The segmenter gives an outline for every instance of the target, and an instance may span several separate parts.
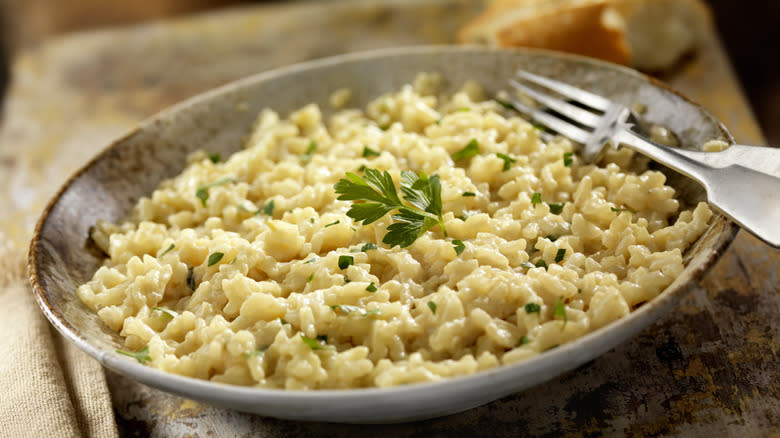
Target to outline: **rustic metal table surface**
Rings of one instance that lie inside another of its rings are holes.
[[[666,435],[764,436],[778,433],[780,422],[780,290],[780,254],[741,231],[727,253],[677,309],[630,341],[591,362],[550,382],[458,415],[409,424],[366,426],[290,422],[250,415],[181,399],[108,373],[119,429],[126,435],[180,436],[349,436],[360,432],[374,436],[465,436]],[[0,173],[4,174],[0,203],[11,208],[0,220],[0,228],[20,242],[27,241],[41,208],[66,177],[112,140],[133,127],[140,119],[193,94],[246,75],[303,60],[364,49],[425,43],[452,43],[455,30],[479,9],[477,2],[464,0],[337,1],[258,6],[121,29],[68,36],[22,54],[15,62],[0,135]],[[707,108],[727,125],[739,143],[760,144],[764,143],[714,31],[698,53],[662,78]]]

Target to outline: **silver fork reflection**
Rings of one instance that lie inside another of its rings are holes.
[[[703,152],[669,147],[655,143],[633,129],[635,117],[629,108],[604,97],[561,82],[521,70],[516,73],[519,80],[510,79],[512,87],[541,104],[544,108],[533,108],[514,98],[509,98],[512,106],[546,128],[583,145],[582,158],[589,162],[595,160],[606,145],[623,145],[643,154],[658,162],[695,180],[705,188],[711,205],[755,236],[776,248],[780,248],[780,148],[734,145],[720,152]],[[565,98],[564,100],[540,89],[550,90]]]

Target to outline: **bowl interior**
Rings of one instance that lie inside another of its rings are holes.
[[[174,176],[184,168],[187,154],[201,148],[225,156],[240,149],[259,110],[269,106],[283,115],[306,104],[319,103],[326,116],[330,110],[327,99],[334,90],[347,87],[353,91],[350,106],[361,107],[380,94],[410,83],[418,72],[439,72],[445,77],[444,92],[453,92],[467,80],[476,80],[484,86],[489,96],[507,87],[507,80],[520,68],[589,89],[630,106],[640,102],[648,108],[642,120],[668,127],[680,137],[683,147],[694,148],[711,139],[733,140],[717,121],[698,106],[666,88],[629,69],[579,57],[540,51],[510,51],[455,47],[420,47],[412,49],[396,49],[332,58],[256,75],[188,100],[144,122],[138,129],[118,140],[76,173],[47,207],[37,227],[30,249],[29,272],[36,297],[45,314],[60,331],[104,364],[153,385],[188,395],[193,393],[172,390],[172,382],[193,380],[166,375],[117,357],[113,350],[120,345],[118,336],[102,324],[94,313],[85,307],[74,294],[78,286],[89,279],[102,262],[101,254],[88,246],[88,230],[98,219],[116,221],[125,216],[140,197],[151,193],[161,180]],[[687,266],[683,274],[656,301],[667,304],[646,306],[627,318],[595,332],[591,336],[623,330],[634,333],[651,322],[683,294],[687,286],[703,273],[732,239],[737,228],[717,214],[712,226],[686,254]],[[220,392],[209,401],[258,412],[233,399],[247,396],[246,390],[202,382],[188,384]],[[695,184],[668,172],[669,179],[687,205],[706,198],[702,190]],[[580,363],[626,339],[627,335],[601,337],[604,344],[576,356]],[[456,407],[440,403],[441,412],[421,411],[427,417],[473,406],[477,399]],[[518,384],[497,388],[479,403],[530,385]],[[562,357],[556,372],[544,374],[547,379],[578,364]],[[365,421],[408,419],[402,415],[381,417],[381,411]],[[489,375],[520,369],[527,366],[524,362],[492,371]],[[566,346],[570,349],[586,348],[587,340]],[[318,419],[316,411],[312,415],[287,418]],[[274,391],[252,390],[267,397]],[[343,418],[330,415],[329,421]]]

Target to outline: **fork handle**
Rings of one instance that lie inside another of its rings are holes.
[[[752,234],[775,248],[780,248],[780,149],[767,147],[734,145],[720,152],[701,152],[668,147],[652,142],[630,130],[621,130],[617,136],[617,141],[699,182],[706,190],[710,204]]]

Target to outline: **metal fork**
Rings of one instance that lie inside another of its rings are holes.
[[[561,82],[520,70],[517,74],[518,78],[537,87],[533,88],[513,79],[509,81],[512,87],[543,105],[549,110],[530,107],[514,97],[509,102],[519,111],[526,114],[536,122],[565,137],[584,145],[582,156],[588,162],[596,160],[605,145],[623,145],[641,153],[662,164],[695,180],[705,188],[710,204],[748,231],[775,248],[780,248],[780,148],[734,145],[720,152],[702,152],[669,147],[655,143],[634,130],[635,115],[625,106],[601,96]],[[567,100],[539,91],[540,86],[553,91]],[[562,115],[565,119],[549,111]]]

